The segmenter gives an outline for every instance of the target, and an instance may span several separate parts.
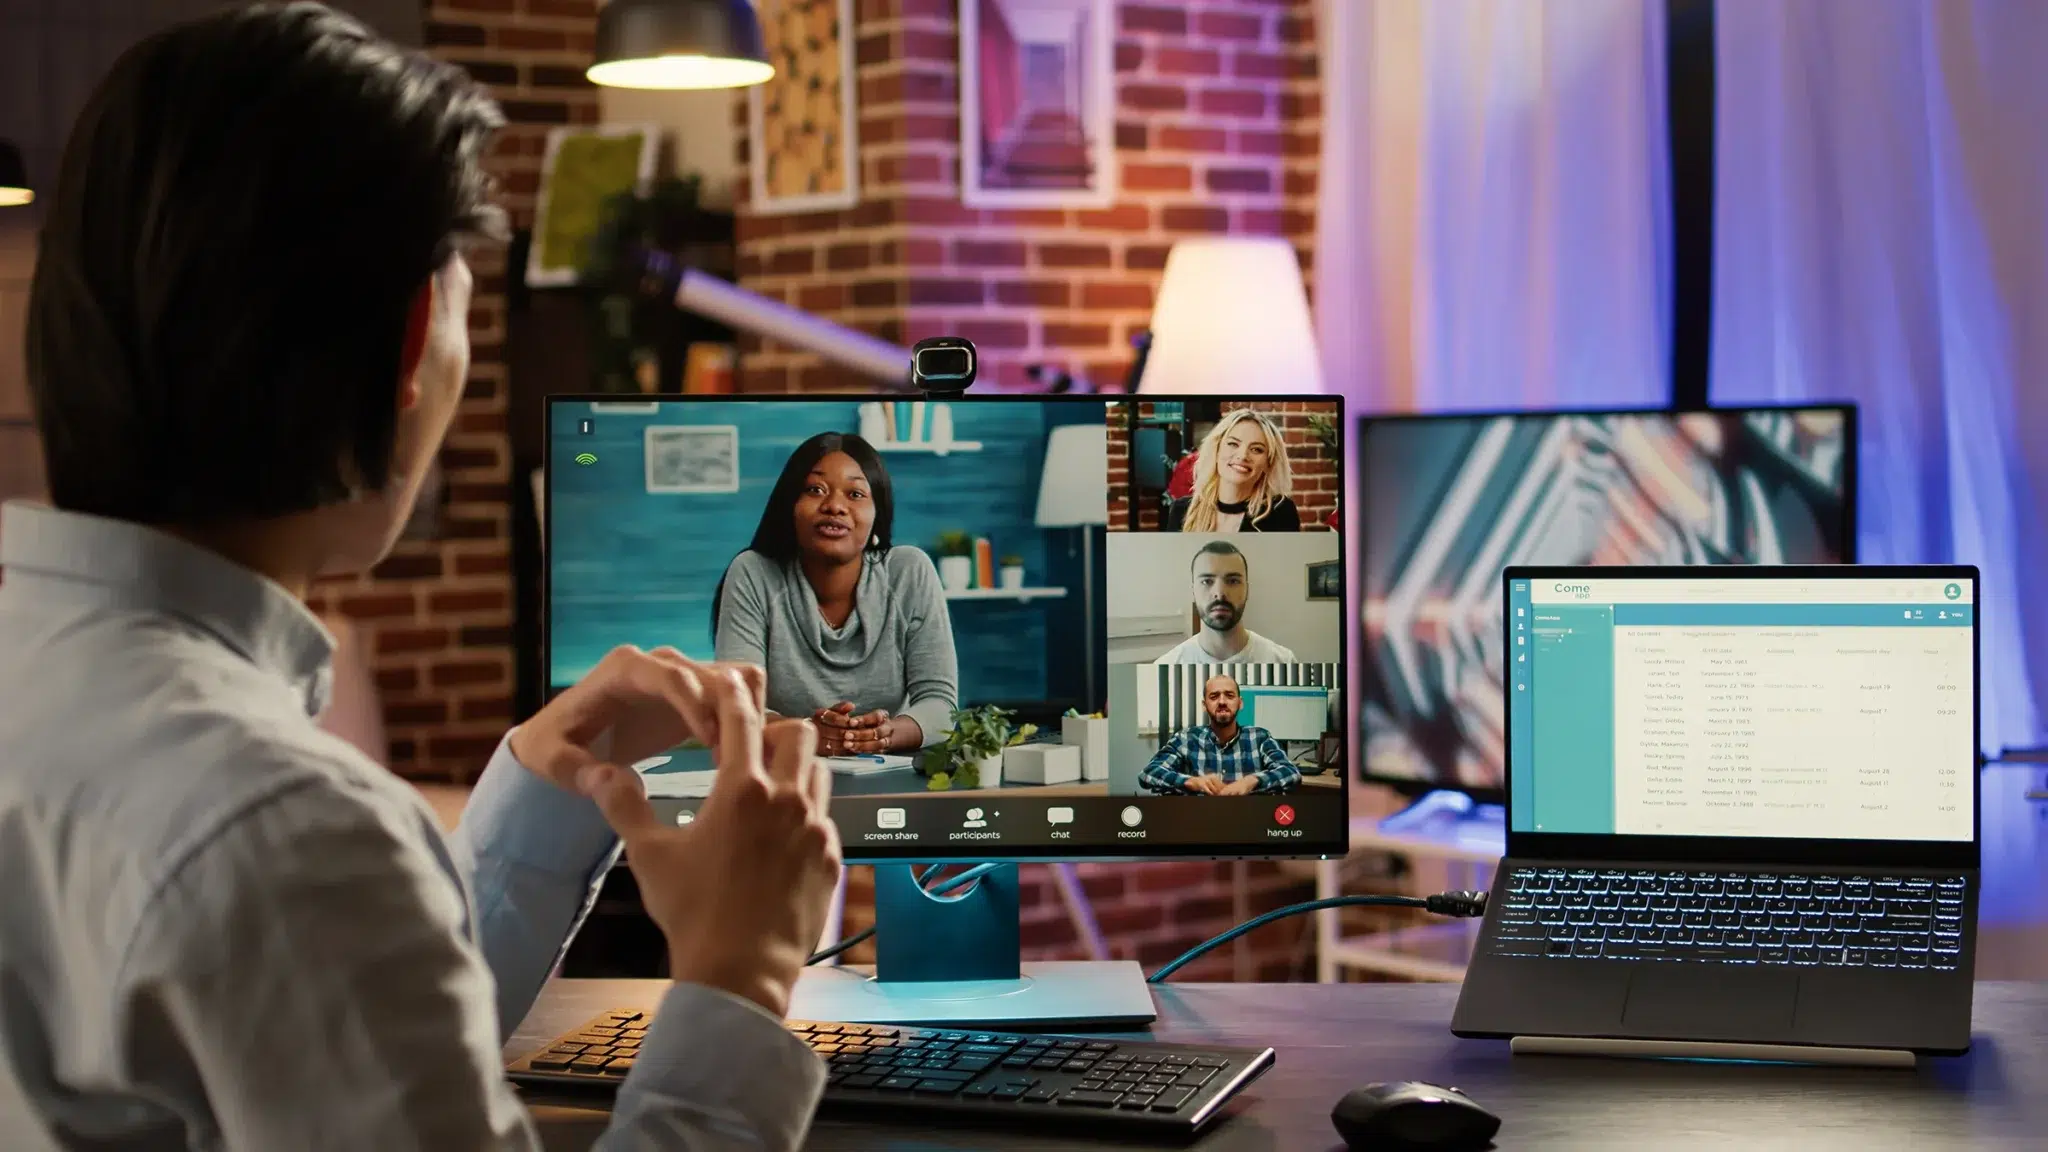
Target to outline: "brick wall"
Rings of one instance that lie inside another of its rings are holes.
[[[1315,405],[1305,402],[1261,403],[1250,401],[1224,401],[1219,406],[1224,413],[1239,408],[1256,408],[1276,421],[1289,448],[1292,471],[1292,495],[1304,523],[1321,523],[1336,509],[1340,480],[1339,462],[1316,437],[1308,418]],[[1112,494],[1109,531],[1130,531],[1130,507],[1121,497],[1130,490],[1130,432],[1128,424],[1112,419],[1108,431],[1109,490]],[[1158,531],[1158,506],[1147,500],[1138,507],[1140,531]],[[1135,401],[1136,417],[1142,420],[1154,414],[1151,401]]]
[[[739,272],[743,285],[848,325],[905,343],[937,334],[965,335],[981,349],[983,378],[1008,387],[1027,387],[1026,365],[1045,362],[1081,373],[1104,388],[1119,384],[1129,363],[1129,339],[1146,326],[1168,249],[1181,236],[1228,232],[1286,236],[1310,260],[1318,116],[1312,0],[1194,0],[1178,4],[1117,0],[1117,150],[1120,194],[1113,206],[1088,210],[975,210],[959,203],[957,0],[858,0],[857,47],[862,196],[854,209],[783,216],[754,215],[741,194]],[[742,387],[779,391],[857,387],[857,381],[807,355],[743,340]],[[734,106],[745,164],[745,103]]]
[[[510,451],[506,425],[505,310],[508,271],[504,251],[487,247],[470,254],[477,285],[471,315],[472,364],[468,386],[442,459],[448,498],[440,539],[401,543],[390,558],[367,576],[323,583],[312,598],[316,610],[350,617],[364,636],[384,703],[394,769],[411,778],[462,781],[474,778],[513,717],[509,516]],[[516,228],[531,226],[546,131],[553,125],[597,121],[597,94],[582,76],[594,48],[595,0],[433,0],[425,5],[424,43],[435,56],[460,64],[491,88],[510,121],[496,140],[489,162]]]

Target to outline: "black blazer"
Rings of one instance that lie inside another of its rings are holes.
[[[1247,521],[1241,524],[1239,531],[1256,532],[1297,532],[1303,530],[1298,509],[1290,497],[1282,497],[1256,522]],[[1182,531],[1191,498],[1178,498],[1169,503],[1165,531]]]

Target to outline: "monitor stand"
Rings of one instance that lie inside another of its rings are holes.
[[[1381,821],[1378,830],[1389,835],[1426,835],[1432,838],[1505,845],[1505,810],[1503,805],[1478,803],[1467,793],[1451,790],[1436,790],[1419,797],[1407,807]]]
[[[848,968],[818,966],[805,969],[795,990],[789,1014],[793,1019],[966,1028],[1125,1028],[1150,1024],[1157,1015],[1142,969],[1132,961],[1022,963],[1020,953],[1018,866],[998,865],[962,892],[933,896],[918,883],[912,865],[880,865],[875,868],[877,963],[873,977]]]

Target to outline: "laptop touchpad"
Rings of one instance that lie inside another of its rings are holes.
[[[1730,965],[1679,962],[1640,964],[1632,971],[1623,1019],[1624,1026],[1634,1031],[1675,1038],[1767,1042],[1789,1035],[1796,1007],[1798,976],[1795,972]]]

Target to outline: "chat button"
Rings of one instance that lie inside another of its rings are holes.
[[[1053,825],[1072,824],[1075,818],[1075,809],[1070,806],[1054,806],[1047,809],[1047,818],[1049,823]]]

